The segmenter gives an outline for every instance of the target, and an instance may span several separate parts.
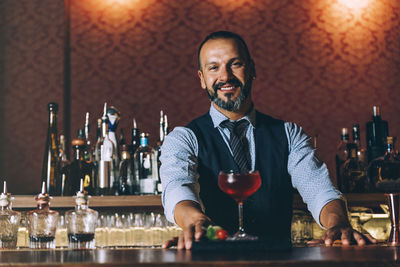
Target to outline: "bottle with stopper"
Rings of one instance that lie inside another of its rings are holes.
[[[42,189],[41,193],[36,196],[35,199],[37,203],[37,209],[28,212],[26,216],[27,218],[28,229],[29,239],[29,247],[37,249],[48,249],[55,248],[55,236],[59,213],[56,211],[50,209],[50,200],[52,199],[46,191],[46,184],[44,181],[42,184]]]
[[[82,178],[80,181],[80,191],[78,191],[74,197],[76,205],[74,210],[67,211],[65,214],[68,236],[68,247],[75,249],[95,249],[95,238],[94,240],[96,226],[98,217],[98,212],[89,208],[88,204],[90,196],[88,194],[84,189],[83,180]]]
[[[0,249],[11,249],[16,248],[17,243],[18,229],[20,222],[21,216],[20,212],[14,211],[12,209],[12,199],[11,195],[7,191],[6,183],[4,180],[3,191],[0,196]]]

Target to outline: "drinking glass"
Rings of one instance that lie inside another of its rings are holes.
[[[233,236],[228,238],[228,240],[257,240],[259,237],[248,235],[245,231],[243,225],[243,203],[245,199],[253,194],[258,190],[261,185],[261,180],[260,175],[258,171],[253,171],[245,173],[234,173],[233,171],[227,172],[221,171],[219,175],[218,184],[219,188],[224,192],[231,196],[238,204],[239,220],[239,230]]]

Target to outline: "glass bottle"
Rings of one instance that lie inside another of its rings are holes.
[[[84,129],[84,138],[85,144],[84,159],[88,162],[93,162],[93,152],[92,143],[90,137],[90,131],[89,116],[89,112],[86,112],[85,122]]]
[[[357,147],[357,156],[359,161],[361,162],[365,165],[367,165],[368,160],[367,159],[367,152],[365,148],[363,147],[362,146],[360,138],[360,125],[358,124],[353,124],[352,127],[352,141]]]
[[[368,175],[370,183],[372,188],[380,192],[389,193],[400,193],[400,160],[395,157],[395,148],[394,146],[396,138],[394,137],[386,137],[386,151],[384,155],[375,159],[369,164],[368,171]]]
[[[49,103],[48,105],[49,117],[47,138],[46,141],[44,157],[42,171],[42,181],[46,182],[47,188],[47,193],[58,195],[62,186],[60,182],[61,178],[60,171],[59,148],[57,130],[57,118],[58,104],[54,103]]]
[[[158,180],[157,157],[155,150],[150,146],[148,144],[148,133],[140,133],[140,146],[137,150],[134,157],[135,173],[135,179],[139,186],[139,194],[155,194],[156,190],[156,184]]]
[[[71,196],[75,192],[79,191],[80,185],[80,180],[83,179],[83,183],[84,189],[90,193],[94,193],[94,187],[93,170],[94,166],[92,162],[87,162],[84,157],[85,157],[84,153],[86,145],[84,140],[80,138],[72,139],[72,145],[74,152],[74,158],[69,167],[69,176],[65,185],[65,195]]]
[[[55,241],[56,243],[56,247],[68,247],[68,239],[67,230],[65,222],[65,218],[62,214],[60,217],[59,215],[59,220],[57,225]]]
[[[358,151],[357,144],[353,143],[348,144],[349,153],[349,157],[343,165],[342,172],[341,177],[342,175],[343,183],[344,187],[342,189],[344,193],[364,193],[369,191],[369,185],[366,171],[367,167],[365,163],[359,160],[357,153]]]
[[[133,194],[133,173],[131,167],[132,166],[131,159],[129,151],[129,145],[125,144],[121,146],[121,159],[119,171],[119,195],[128,195]]]
[[[18,231],[20,223],[21,217],[20,212],[12,210],[12,199],[11,195],[7,191],[6,181],[4,181],[3,191],[0,196],[0,249],[11,249],[16,248],[17,243]]]
[[[109,134],[108,134],[110,139],[113,143],[115,149],[113,150],[112,163],[112,169],[111,173],[110,182],[111,190],[113,194],[118,194],[119,182],[118,178],[119,176],[118,172],[119,170],[120,152],[118,144],[118,140],[116,134],[117,129],[120,119],[121,115],[117,108],[113,106],[110,106],[107,110],[108,121],[109,127]]]
[[[90,196],[88,194],[84,189],[84,182],[81,178],[80,185],[80,189],[74,197],[76,205],[74,210],[70,210],[65,213],[66,223],[67,223],[68,241],[68,247],[75,249],[90,249],[95,248],[95,232],[98,216],[98,212],[89,208],[88,205]]]
[[[162,109],[160,112],[159,135],[159,138],[156,144],[155,149],[154,147],[157,157],[157,164],[158,178],[156,184],[156,193],[161,195],[162,191],[162,187],[161,180],[159,176],[159,171],[161,164],[160,158],[161,154],[161,147],[166,135],[167,135],[167,117],[166,113],[165,116]]]
[[[29,239],[29,248],[44,249],[55,248],[55,237],[58,218],[59,213],[56,211],[50,209],[50,202],[51,198],[46,191],[46,185],[44,181],[42,184],[42,189],[41,193],[37,195],[35,199],[37,202],[37,209],[27,212],[27,220]]]
[[[132,136],[131,149],[131,164],[132,164],[131,168],[133,172],[134,173],[135,173],[134,156],[137,149],[139,148],[140,144],[140,131],[137,127],[136,119],[134,117],[133,120]],[[140,190],[138,181],[135,180],[137,179],[134,179],[132,189],[132,193],[135,194],[139,194]]]
[[[336,154],[335,159],[336,163],[337,185],[339,190],[342,191],[344,188],[343,180],[341,176],[341,169],[345,161],[347,160],[348,156],[348,151],[347,146],[349,142],[349,139],[348,128],[342,128],[340,144],[339,142],[336,152]]]
[[[367,122],[366,127],[366,134],[367,148],[368,162],[371,162],[372,160],[385,154],[385,141],[387,136],[389,135],[388,122],[384,120],[382,120],[381,115],[381,111],[379,106],[373,106],[373,112],[372,121]]]
[[[60,182],[60,195],[63,196],[65,195],[65,183],[66,183],[69,176],[69,172],[68,167],[70,163],[70,162],[67,157],[66,152],[65,153],[66,149],[65,139],[64,135],[60,135],[59,141],[60,139],[59,148],[60,168],[61,175]]]
[[[104,108],[104,112],[102,118],[102,134],[96,145],[95,152],[96,163],[97,167],[96,188],[96,195],[107,195],[111,193],[111,186],[110,182],[112,178],[114,181],[113,163],[112,165],[115,148],[113,143],[110,139],[108,135],[108,117],[106,113],[107,111],[107,105],[105,102]]]

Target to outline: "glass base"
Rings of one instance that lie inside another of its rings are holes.
[[[259,239],[257,236],[250,235],[242,231],[238,231],[238,232],[234,234],[234,235],[227,238],[226,240],[231,241],[255,241]]]
[[[29,248],[38,249],[54,249],[55,247],[55,237],[53,236],[30,236],[29,241]]]
[[[0,249],[12,249],[16,248],[17,242],[17,236],[9,238],[2,238],[0,241]]]
[[[75,249],[93,249],[95,248],[95,244],[94,233],[82,233],[78,234],[68,234],[68,248]]]

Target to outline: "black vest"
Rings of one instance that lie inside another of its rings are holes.
[[[256,112],[255,142],[256,146],[256,160],[255,169],[259,171],[262,180],[262,184],[258,191],[244,201],[244,228],[247,233],[260,236],[262,238],[290,238],[293,190],[290,177],[287,171],[288,151],[288,142],[284,127],[284,122],[260,113]],[[193,131],[197,138],[198,144],[198,168],[200,188],[200,197],[205,207],[205,213],[212,219],[214,223],[223,227],[233,234],[238,230],[238,210],[237,203],[229,196],[220,190],[218,186],[218,175],[220,170],[239,170],[225,142],[218,129],[214,127],[211,117],[208,113],[190,122],[186,127]]]

